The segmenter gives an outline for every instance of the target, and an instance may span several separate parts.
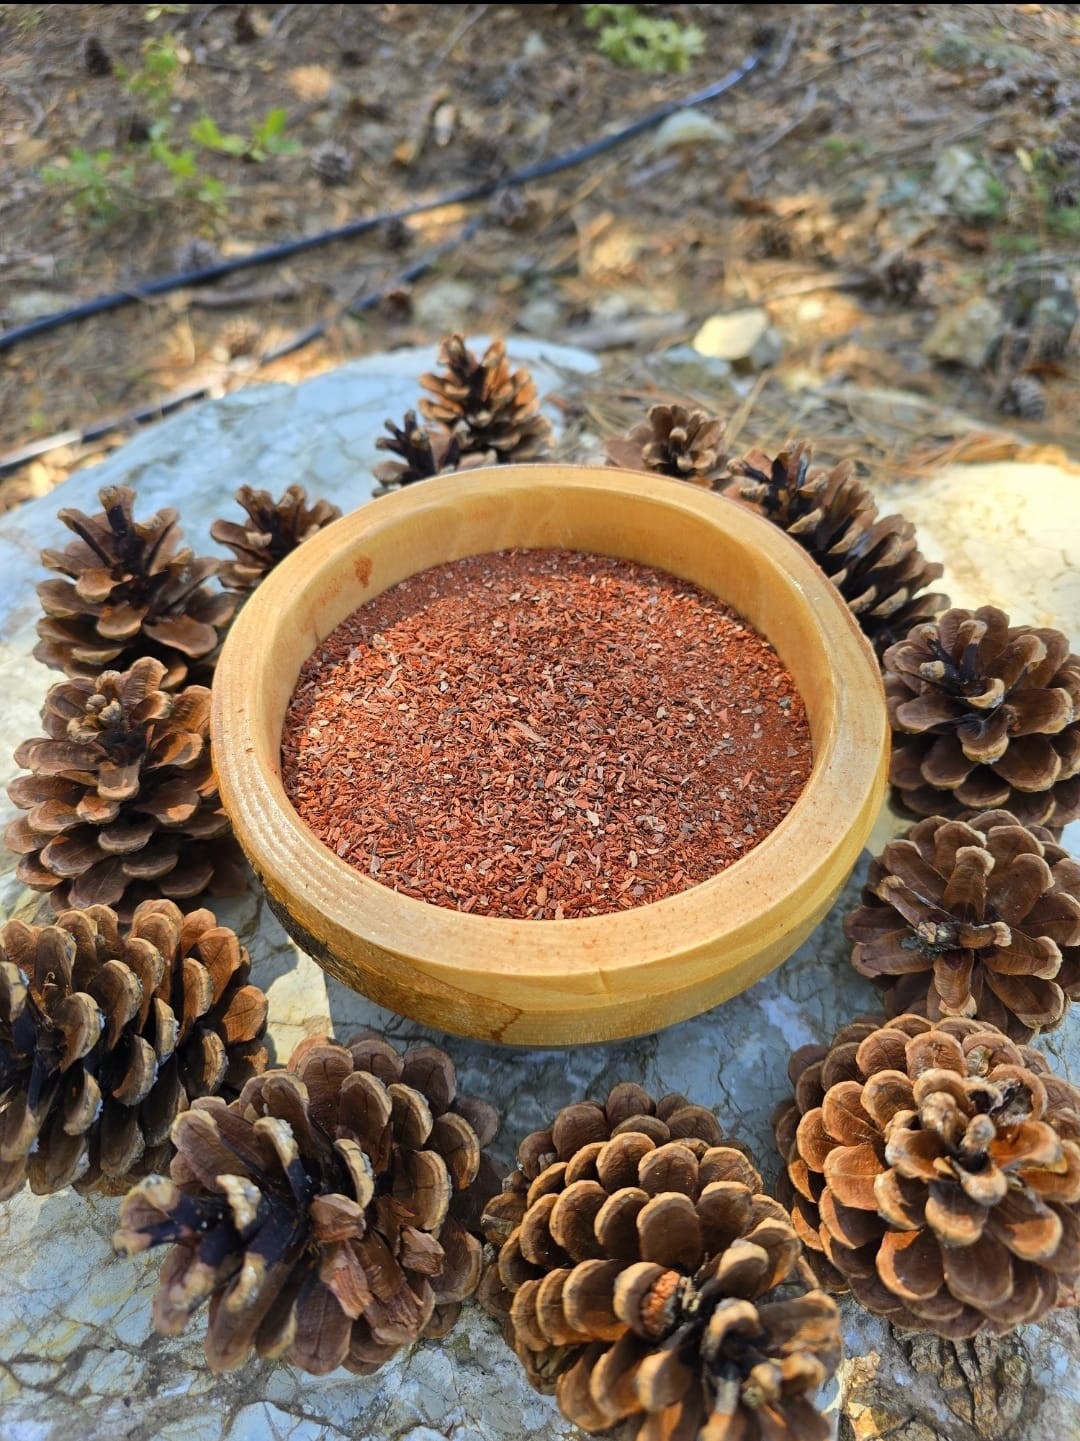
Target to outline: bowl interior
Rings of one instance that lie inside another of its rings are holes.
[[[406,1013],[419,979],[435,999],[446,986],[439,1023],[481,1034],[453,1023],[460,990],[510,988],[516,1008],[544,1010],[568,1003],[604,1008],[627,983],[644,999],[702,988],[733,994],[789,953],[806,916],[822,914],[862,848],[883,794],[887,728],[877,663],[843,601],[793,541],[734,502],[666,479],[600,468],[521,465],[436,478],[363,507],[314,536],[264,580],[235,623],[220,661],[214,689],[214,747],[222,795],[239,837],[276,908],[312,953],[345,982]],[[716,876],[678,895],[626,911],[564,921],[522,921],[462,914],[404,897],[348,866],[308,830],[287,799],[280,778],[280,740],[284,717],[300,668],[325,637],[358,606],[411,574],[446,561],[509,548],[568,548],[643,562],[693,582],[729,604],[771,642],[792,675],[807,707],[814,752],[811,778],[789,815],[747,855]]]

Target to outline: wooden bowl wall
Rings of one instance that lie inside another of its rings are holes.
[[[596,467],[528,465],[477,470],[424,482],[364,506],[314,536],[268,576],[238,615],[219,662],[213,689],[212,739],[222,798],[243,847],[285,929],[332,974],[385,1007],[447,1031],[511,1044],[558,1045],[608,1040],[649,1032],[702,1012],[746,988],[792,953],[824,916],[860,854],[883,798],[889,737],[882,688],[873,653],[837,592],[795,543],[769,523],[729,500],[665,478]],[[331,631],[360,605],[411,574],[446,561],[510,548],[565,548],[637,560],[691,581],[726,601],[770,641],[791,672],[807,707],[815,755],[810,781],[789,815],[757,847],[717,876],[669,899],[610,915],[562,921],[507,920],[460,913],[402,896],[352,868],[316,838],[289,803],[279,777],[283,718],[301,666]]]

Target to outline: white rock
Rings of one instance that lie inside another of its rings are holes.
[[[15,322],[25,322],[61,311],[77,303],[76,297],[54,291],[37,289],[23,290],[11,288],[0,303],[0,311]]]
[[[430,331],[446,333],[462,333],[470,328],[470,317],[475,309],[477,296],[476,288],[466,282],[451,278],[437,278],[433,281],[419,284],[413,296],[413,310],[416,323]]]
[[[979,370],[987,363],[1002,332],[1002,316],[997,304],[983,296],[977,296],[962,305],[943,308],[930,332],[923,341],[924,352],[935,359],[964,366],[973,370]]]
[[[1002,210],[1005,198],[1004,188],[984,162],[962,146],[951,146],[942,151],[937,160],[930,182],[930,189],[963,219],[975,220],[992,218]]]
[[[545,337],[554,336],[563,328],[564,320],[563,308],[555,298],[540,295],[533,297],[523,305],[517,318],[521,328],[534,335]]]
[[[702,325],[692,340],[692,348],[701,355],[727,361],[738,367],[759,370],[775,363],[782,352],[782,341],[779,335],[771,326],[768,313],[762,308],[750,308],[729,313],[711,316]]]
[[[542,59],[550,53],[550,48],[539,31],[532,31],[525,37],[521,51],[523,57],[527,59]]]
[[[727,126],[698,109],[688,109],[675,112],[664,120],[650,136],[644,149],[656,153],[686,146],[695,148],[719,145],[732,145],[735,141],[734,132]]]

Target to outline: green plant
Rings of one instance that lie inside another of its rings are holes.
[[[32,34],[44,20],[48,7],[44,5],[8,5],[0,7],[0,21],[11,22],[15,34],[22,36]]]
[[[643,14],[637,5],[591,4],[585,6],[585,24],[589,30],[599,30],[597,48],[616,63],[651,74],[682,73],[689,69],[692,60],[703,53],[705,36],[698,27],[691,25],[681,26],[671,19],[654,19]]]
[[[164,167],[173,178],[174,191],[181,197],[189,197],[215,211],[220,211],[224,206],[227,196],[227,188],[223,182],[200,171],[195,153],[189,149],[176,150],[169,143],[167,125],[158,121],[151,129],[148,152],[152,159]]]
[[[1067,237],[1080,237],[1080,207],[1073,206],[1061,208],[1050,209],[1047,214],[1047,226],[1050,231]]]
[[[182,65],[179,47],[171,35],[144,42],[140,68],[130,72],[119,66],[115,67],[128,93],[142,102],[156,114],[163,114],[171,100]]]
[[[253,126],[249,137],[233,132],[223,132],[210,116],[204,115],[190,127],[189,136],[197,144],[205,148],[236,157],[241,157],[258,162],[265,161],[270,155],[295,153],[300,147],[297,142],[285,138],[286,114],[283,108],[273,108],[260,123]]]
[[[1017,254],[1022,255],[1036,253],[1040,248],[1040,241],[1038,236],[1026,233],[1020,234],[999,233],[994,236],[992,242],[994,249],[1005,254]]]
[[[125,190],[130,191],[134,178],[134,165],[119,166],[114,152],[106,149],[92,152],[76,147],[69,156],[59,164],[43,166],[40,176],[46,185],[66,190],[74,206],[98,222],[108,222],[118,213]]]

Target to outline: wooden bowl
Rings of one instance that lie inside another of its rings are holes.
[[[435,478],[365,505],[315,535],[273,571],[243,608],[223,649],[213,687],[212,740],[222,800],[272,908],[294,939],[339,980],[392,1010],[446,1031],[511,1044],[548,1046],[603,1041],[649,1032],[699,1013],[745,989],[790,954],[824,916],[847,877],[873,825],[885,788],[888,731],[882,686],[873,653],[838,593],[796,544],[770,523],[725,498],[665,478],[596,467],[521,464]],[[512,920],[463,914],[400,895],[347,865],[309,831],[287,798],[280,779],[280,741],[285,711],[302,664],[331,631],[362,603],[421,569],[466,556],[512,548],[565,548],[631,559],[690,580],[728,603],[771,642],[792,674],[807,707],[814,750],[813,773],[786,819],[746,856],[713,878],[673,897],[630,910],[573,920]]]

